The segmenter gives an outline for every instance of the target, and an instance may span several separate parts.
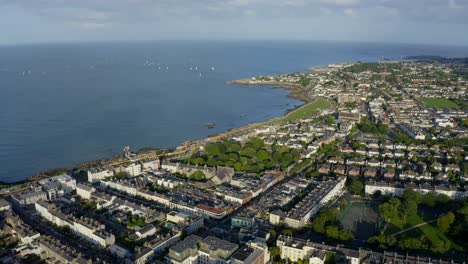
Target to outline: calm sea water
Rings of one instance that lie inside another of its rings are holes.
[[[302,102],[288,98],[286,90],[267,87],[248,87],[225,85],[225,81],[265,74],[306,71],[308,67],[346,61],[374,61],[384,56],[388,58],[398,58],[402,56],[426,54],[448,56],[468,56],[468,48],[386,44],[319,42],[180,42],[107,43],[12,46],[0,47],[0,180],[8,182],[24,179],[42,170],[63,166],[68,166],[92,159],[114,155],[128,144],[134,150],[147,146],[163,148],[176,146],[184,141],[200,138],[252,122],[264,120],[281,115]],[[217,124],[216,129],[209,129],[205,126],[209,121]]]

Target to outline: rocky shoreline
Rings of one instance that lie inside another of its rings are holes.
[[[226,81],[226,84],[234,84],[250,86],[269,86],[286,89],[290,91],[288,97],[302,101],[306,103],[312,102],[313,98],[309,96],[307,92],[304,87],[295,83],[291,83],[271,81],[256,81],[249,79],[241,79],[237,80]]]

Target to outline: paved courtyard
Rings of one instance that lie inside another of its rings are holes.
[[[339,217],[339,221],[344,228],[352,232],[355,238],[359,240],[366,240],[370,237],[374,235],[377,229],[378,219],[378,214],[372,206],[364,202],[352,202],[343,210]]]

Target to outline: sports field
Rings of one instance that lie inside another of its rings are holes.
[[[286,122],[308,117],[322,110],[329,109],[332,105],[328,101],[322,98],[317,98],[314,102],[304,105],[292,111],[282,118],[280,120]]]
[[[460,108],[460,106],[454,102],[444,98],[422,98],[420,99],[426,106],[430,107],[439,108],[443,108],[456,109]]]

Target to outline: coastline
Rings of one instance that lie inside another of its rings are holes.
[[[289,91],[287,97],[301,101],[304,103],[284,110],[284,114],[263,121],[253,122],[237,127],[231,128],[213,135],[207,135],[206,137],[191,141],[185,141],[174,147],[174,150],[188,144],[192,145],[206,143],[230,136],[230,135],[257,128],[271,122],[274,122],[280,120],[289,114],[314,101],[314,99],[305,94],[305,89],[301,86],[296,84],[290,83],[267,82],[255,84],[249,83],[250,79],[242,79],[240,80],[226,81],[226,84],[234,84],[254,86],[254,85],[271,86],[275,88],[285,89]],[[68,171],[79,170],[100,166],[114,162],[119,161],[122,157],[121,153],[117,153],[112,157],[104,157],[89,161],[84,161],[77,164],[65,166],[58,168],[53,168],[42,171],[23,179],[12,182],[5,182],[0,179],[0,187],[5,186],[7,188],[38,181],[45,178],[64,173]],[[146,154],[150,151],[160,150],[156,147],[146,146],[148,147],[143,147],[135,152],[139,154]]]
[[[225,83],[229,85],[235,84],[249,86],[271,86],[275,88],[280,88],[285,89],[290,91],[287,97],[294,99],[302,101],[306,104],[311,102],[313,99],[307,93],[303,86],[299,85],[295,83],[291,83],[271,81],[263,81],[259,82],[257,81],[253,81],[250,79],[241,79],[228,81]]]

